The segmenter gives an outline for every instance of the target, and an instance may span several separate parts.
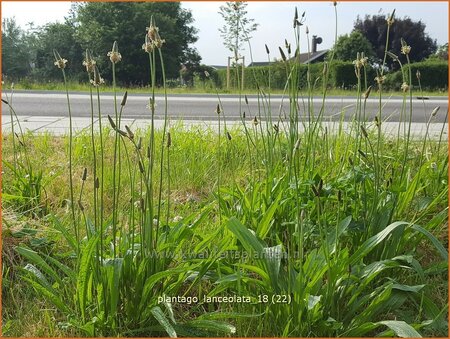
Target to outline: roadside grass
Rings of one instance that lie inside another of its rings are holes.
[[[65,91],[64,83],[53,82],[49,83],[28,83],[24,84],[21,81],[14,83],[14,88],[18,90],[60,91]],[[217,92],[213,86],[207,86],[181,87],[167,88],[167,94],[216,94]],[[416,97],[448,96],[448,91],[434,91],[414,89],[413,96]],[[354,97],[355,93],[355,89],[347,90],[333,88],[328,90],[328,96],[350,97]],[[118,87],[117,90],[123,92],[127,91],[131,94],[149,94],[150,87]],[[89,84],[74,82],[68,82],[70,92],[89,92]],[[223,95],[235,95],[241,92],[236,89],[228,89],[218,88],[219,93]],[[386,91],[383,95],[384,97],[397,96],[403,96],[404,93],[400,91]],[[113,92],[113,86],[109,83],[99,89],[103,93],[109,93]],[[284,94],[284,90],[271,89],[271,94],[276,95]],[[252,95],[258,94],[258,90],[246,89],[245,94]],[[156,93],[160,94],[164,94],[164,87],[156,87]],[[312,93],[315,96],[321,96],[323,91],[315,89]],[[9,88],[11,84],[5,83],[3,88]]]
[[[221,188],[230,187],[223,190],[223,195],[234,195],[232,187],[244,187],[255,178],[267,176],[263,164],[256,162],[256,153],[250,162],[246,138],[242,128],[231,129],[232,140],[223,139],[220,147],[215,141],[218,132],[201,126],[185,128],[179,125],[170,129],[172,138],[170,192],[173,208],[168,219],[199,213],[204,207],[215,203],[217,186],[217,147],[228,150],[221,155]],[[35,217],[27,211],[18,212],[16,202],[3,198],[3,261],[7,268],[3,280],[3,320],[5,336],[70,336],[84,334],[67,324],[62,315],[47,301],[40,299],[27,284],[19,279],[26,262],[13,250],[15,246],[26,245],[42,255],[47,254],[55,255],[68,265],[72,265],[71,258],[66,256],[70,251],[62,236],[55,231],[49,220]],[[49,134],[32,135],[28,133],[23,137],[30,153],[34,154],[32,167],[43,172],[46,194],[41,204],[70,224],[70,210],[64,197],[69,196],[69,184],[65,169],[68,165],[64,161],[68,146],[68,136],[55,137]],[[445,175],[438,175],[439,169],[445,169],[447,150],[445,143],[438,147],[438,139],[428,143],[425,151],[428,155],[423,182],[423,189],[397,219],[411,220],[424,225],[439,217],[433,232],[443,244],[448,243],[445,219],[447,207],[447,192]],[[317,144],[316,173],[327,173],[326,191],[332,195],[324,217],[331,224],[341,215],[345,215],[344,205],[352,205],[350,196],[336,208],[337,200],[333,200],[332,191],[342,185],[336,160],[342,150],[352,149],[355,145],[354,137],[342,131],[338,136],[331,133]],[[416,259],[421,262],[425,271],[429,271],[425,283],[441,293],[432,293],[432,298],[438,309],[446,308],[447,278],[444,267],[435,250],[430,247],[428,242],[423,240],[418,244]],[[89,150],[89,136],[86,132],[74,137],[74,178],[81,178],[84,167],[92,174],[92,154]],[[207,247],[219,246],[224,239],[220,239],[216,232],[221,226],[217,217],[219,211],[214,207],[198,228],[203,237],[194,237],[189,246],[194,247],[209,237],[215,237]],[[280,329],[272,326],[259,327],[248,318],[238,318],[235,324],[239,333],[264,335],[271,333],[280,335]],[[419,169],[422,140],[414,140],[410,145],[411,152],[408,158],[408,175],[413,179]],[[213,307],[215,311],[255,314],[267,314],[268,310],[264,307],[239,305],[237,310],[226,304]],[[397,151],[395,142],[389,139],[382,143],[381,153],[385,159],[393,159]],[[3,135],[3,155],[5,161],[12,161],[12,135]],[[405,284],[416,285],[423,282],[414,275],[399,271],[395,278]],[[105,187],[111,187],[113,158],[108,155],[105,159]],[[105,138],[105,154],[113,154],[113,134],[111,128],[106,128],[103,134]],[[119,199],[118,205],[122,216],[119,222],[125,222],[128,208],[129,195],[123,194]],[[8,168],[4,168],[3,182],[4,192],[13,186],[14,177]],[[258,215],[264,215],[263,205],[259,202],[252,218],[256,218],[254,229],[258,227]],[[206,283],[194,289],[193,296],[200,290],[214,289],[214,285]],[[105,214],[110,214],[112,210],[112,199],[105,199]],[[82,195],[87,198],[93,194],[93,187],[87,184]],[[135,137],[148,138],[150,130],[138,130]],[[125,174],[121,179],[122,187],[130,187],[130,178]],[[408,312],[410,306],[404,306],[404,314],[414,321],[415,312]],[[223,198],[228,201],[228,206],[239,206],[239,199]],[[74,180],[74,191],[80,192],[82,180]],[[443,197],[433,206],[426,207],[436,195]],[[254,286],[248,290],[240,291],[241,295],[254,295]],[[83,198],[84,209],[90,210],[89,199]],[[173,308],[176,314],[182,314],[184,305]],[[39,302],[25,308],[25,303],[37,298]],[[300,147],[301,160],[306,160],[306,151]],[[442,329],[424,333],[443,335]],[[312,242],[320,241],[311,229]],[[154,137],[159,141],[162,136],[159,130]],[[251,227],[253,222],[244,218],[244,222]],[[105,191],[106,197],[112,197],[110,189]],[[416,248],[411,241],[409,251]],[[418,218],[419,210],[426,211]],[[129,168],[125,166],[122,170],[127,173]],[[253,192],[261,193],[255,186]],[[280,216],[274,215],[275,223]],[[264,148],[260,141],[258,149]],[[201,307],[212,308],[210,304]],[[230,237],[223,233],[221,237]]]
[[[326,98],[330,94],[326,86],[333,57],[317,82],[307,78],[308,90],[302,99],[298,90],[298,62],[290,58],[291,44],[279,49],[286,68],[288,106],[286,116],[271,111],[269,88],[259,88],[258,97],[261,103],[257,112],[249,112],[247,96],[239,92],[241,125],[229,127],[221,102],[221,93],[217,93],[217,130],[196,126],[184,129],[180,124],[170,125],[165,97],[163,128],[155,129],[156,60],[160,60],[163,85],[165,80],[162,39],[152,17],[143,47],[149,57],[150,73],[149,128],[143,129],[122,125],[121,116],[126,107],[127,91],[121,98],[113,80],[114,112],[103,113],[100,88],[104,80],[88,49],[84,64],[90,81],[91,119],[102,117],[85,132],[58,137],[25,133],[15,124],[12,133],[3,136],[3,244],[2,290],[4,335],[23,335],[19,321],[27,321],[26,333],[45,336],[195,336],[338,337],[447,335],[448,327],[448,222],[448,145],[443,123],[439,138],[429,139],[428,130],[440,113],[438,107],[429,113],[424,136],[415,140],[411,135],[412,111],[412,74],[404,74],[403,100],[397,134],[387,138],[381,127],[388,112],[383,111],[383,70],[378,75],[378,91],[365,86],[365,56],[358,53],[354,65],[359,87],[354,92],[356,105],[352,122],[344,130],[342,120],[331,130],[322,124]],[[375,121],[367,121],[366,102],[371,95],[379,99],[379,109]],[[304,18],[294,14],[295,49],[299,51],[300,31]],[[115,41],[109,55],[113,70],[122,59]],[[311,101],[322,79],[321,108],[315,112]],[[54,51],[56,65],[66,80],[65,66],[67,61]],[[72,125],[69,84],[65,82],[69,119]],[[18,119],[8,97],[2,101],[9,106],[12,123]],[[242,302],[222,302],[222,297],[248,299]],[[402,43],[407,64],[410,47]],[[199,297],[193,304],[178,299]],[[387,35],[394,20],[390,14]]]

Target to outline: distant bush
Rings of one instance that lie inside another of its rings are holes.
[[[448,90],[448,61],[434,61],[425,61],[411,64],[412,80],[412,84],[414,88],[417,88],[419,84],[416,74],[419,69],[421,75],[420,80],[422,89],[427,90]],[[387,75],[386,84],[390,89],[399,90],[403,80],[402,71],[398,71]],[[409,66],[407,65],[403,67],[406,81],[408,81],[409,71]]]
[[[246,89],[257,89],[257,85],[263,88],[269,88],[269,73],[270,75],[270,87],[273,89],[283,89],[286,83],[287,77],[286,64],[279,62],[275,62],[269,66],[251,67],[245,68],[244,79],[244,84]],[[354,65],[350,62],[334,61],[331,66],[329,76],[328,87],[337,88],[354,88],[357,84],[357,80],[354,70]],[[322,86],[324,62],[319,63],[310,64],[310,77],[311,85],[316,88]],[[308,64],[300,64],[298,72],[298,88],[304,90],[308,85],[307,80]],[[226,88],[226,69],[217,70],[218,82],[218,87]],[[230,88],[237,88],[236,68],[230,69]],[[367,76],[369,86],[375,78],[375,72],[372,68],[368,68]],[[241,69],[239,69],[239,80],[241,77]]]

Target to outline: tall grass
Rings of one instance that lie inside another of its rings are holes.
[[[302,49],[300,39],[306,17],[294,10],[294,47],[287,40],[279,52],[284,62],[288,80],[285,89],[288,112],[271,112],[270,72],[267,86],[258,83],[258,112],[251,112],[248,98],[239,85],[241,126],[227,129],[226,114],[217,91],[218,131],[184,130],[179,126],[169,126],[168,97],[157,107],[165,112],[162,131],[155,128],[157,72],[161,72],[163,92],[167,93],[162,50],[165,44],[152,17],[142,48],[149,55],[150,75],[149,109],[150,125],[146,131],[122,124],[121,119],[126,110],[127,92],[118,106],[115,75],[121,57],[116,41],[108,54],[113,71],[114,117],[107,115],[109,127],[101,123],[106,118],[101,106],[100,86],[104,83],[89,50],[84,61],[91,85],[91,130],[74,138],[70,127],[69,142],[69,176],[70,216],[55,212],[47,217],[53,231],[65,240],[69,254],[43,252],[22,244],[14,249],[27,264],[20,273],[23,281],[57,308],[67,327],[85,336],[277,336],[282,337],[387,336],[418,337],[420,332],[445,334],[447,305],[437,303],[432,291],[434,277],[446,279],[448,254],[439,237],[446,215],[448,158],[442,137],[437,141],[428,138],[428,129],[439,109],[431,111],[424,139],[417,141],[411,138],[411,74],[403,75],[408,81],[402,112],[404,127],[393,140],[383,135],[382,71],[378,76],[379,104],[376,122],[368,121],[366,103],[372,89],[366,76],[364,55],[358,54],[355,61],[355,75],[358,81],[356,107],[347,130],[340,119],[331,130],[323,123],[328,91],[326,84],[333,61],[326,63],[321,79],[311,79],[308,69],[306,97],[299,92],[298,57]],[[248,297],[245,303],[204,302],[203,298],[223,297]],[[433,249],[433,264],[425,263],[417,253],[425,246]],[[314,94],[322,79],[320,112],[314,112]],[[14,164],[9,167],[14,179],[20,156],[12,143]],[[192,188],[199,195],[182,200],[178,196]],[[95,110],[94,87],[97,93],[98,132],[95,131]],[[199,301],[191,305],[178,299],[198,297]],[[57,65],[65,65],[64,59],[55,53]],[[386,24],[393,25],[393,12]]]

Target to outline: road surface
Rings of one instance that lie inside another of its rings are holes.
[[[65,92],[28,91],[15,91],[12,102],[17,115],[48,117],[67,117],[67,104]],[[173,94],[168,96],[168,114],[171,119],[217,121],[216,109],[218,101],[217,96],[213,95],[191,94]],[[413,122],[422,123],[428,121],[429,115],[437,105],[441,107],[435,118],[434,122],[445,122],[448,108],[448,97],[432,97],[426,100],[413,98]],[[327,97],[323,111],[324,121],[336,121],[340,119],[342,114],[345,121],[350,121],[355,114],[356,106],[356,98],[346,97]],[[148,94],[134,94],[128,96],[128,100],[123,113],[123,118],[134,119],[149,119],[150,115]],[[263,118],[268,110],[268,98],[259,99],[254,95],[249,95],[247,107],[243,97],[241,100],[241,111],[245,113],[247,119],[251,119],[260,113]],[[89,94],[83,93],[70,93],[71,108],[73,117],[89,117],[91,113]],[[382,99],[382,116],[385,121],[395,122],[399,121],[403,100],[399,97]],[[239,96],[235,95],[221,95],[220,99],[223,109],[223,113],[227,120],[240,120]],[[276,94],[270,98],[272,117],[289,116],[289,99]],[[111,93],[101,94],[101,114],[114,116],[113,97]],[[375,98],[367,99],[366,112],[367,120],[372,121],[379,110],[379,101]],[[164,114],[164,99],[163,95],[156,95],[156,119],[162,118]],[[311,103],[315,115],[320,112],[322,105],[322,99],[316,96]],[[300,113],[301,116],[310,103],[299,98]],[[9,108],[2,102],[2,116],[9,115]],[[409,115],[409,101],[405,110]],[[119,104],[122,97],[122,92],[118,96]],[[95,113],[97,101],[94,96]],[[1,98],[6,99],[5,92]]]

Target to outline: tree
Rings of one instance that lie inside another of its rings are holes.
[[[76,41],[75,37],[76,27],[69,19],[64,23],[50,23],[40,28],[36,34],[36,45],[35,68],[33,71],[33,75],[40,80],[53,80],[51,79],[61,80],[61,71],[54,66],[54,59],[53,50],[57,50],[63,58],[68,59],[68,76],[72,79],[79,81],[86,80],[86,75],[82,66],[83,56],[83,50],[80,44]]]
[[[189,46],[197,40],[197,30],[191,25],[193,21],[191,12],[181,8],[180,2],[89,2],[80,4],[75,9],[77,30],[76,37],[84,49],[89,48],[97,55],[98,64],[102,71],[102,76],[106,79],[112,79],[111,70],[106,56],[114,41],[118,42],[119,49],[124,61],[117,69],[117,77],[120,83],[143,85],[149,83],[149,56],[141,49],[146,32],[145,28],[149,26],[150,18],[153,16],[161,36],[166,42],[162,48],[167,78],[175,78],[179,76],[180,66],[191,61],[197,64],[200,59],[196,50]],[[157,64],[158,80],[162,80],[158,56]]]
[[[223,17],[225,24],[219,31],[224,40],[223,45],[238,56],[244,42],[246,42],[252,37],[249,35],[257,29],[258,24],[254,23],[254,19],[250,19],[246,17],[247,13],[245,9],[247,7],[247,3],[241,1],[229,2],[220,7],[219,14]]]
[[[7,18],[2,21],[2,72],[12,80],[18,80],[28,75],[31,68],[32,60],[31,49],[28,48],[26,32],[20,28],[14,18]]]
[[[351,61],[355,60],[358,52],[363,52],[366,57],[370,58],[374,56],[374,52],[373,48],[371,44],[363,34],[359,31],[354,31],[349,34],[347,34],[340,36],[337,41],[330,54],[334,51],[334,55],[336,59],[344,61]]]
[[[448,59],[448,43],[446,43],[438,47],[436,52],[428,57],[427,60],[433,61],[437,60],[441,60],[447,61]]]
[[[401,55],[401,37],[405,40],[408,45],[412,47],[409,57],[412,62],[417,61],[421,61],[436,51],[437,46],[435,41],[425,32],[426,25],[420,21],[414,21],[407,17],[402,19],[396,18],[390,29],[389,42],[388,50],[399,56]],[[354,30],[360,31],[369,40],[373,47],[377,58],[383,60],[385,51],[387,28],[387,17],[382,15],[374,15],[372,16],[366,15],[362,20],[359,16],[354,24]],[[399,66],[390,58],[386,58],[386,63],[391,68],[395,68]]]

